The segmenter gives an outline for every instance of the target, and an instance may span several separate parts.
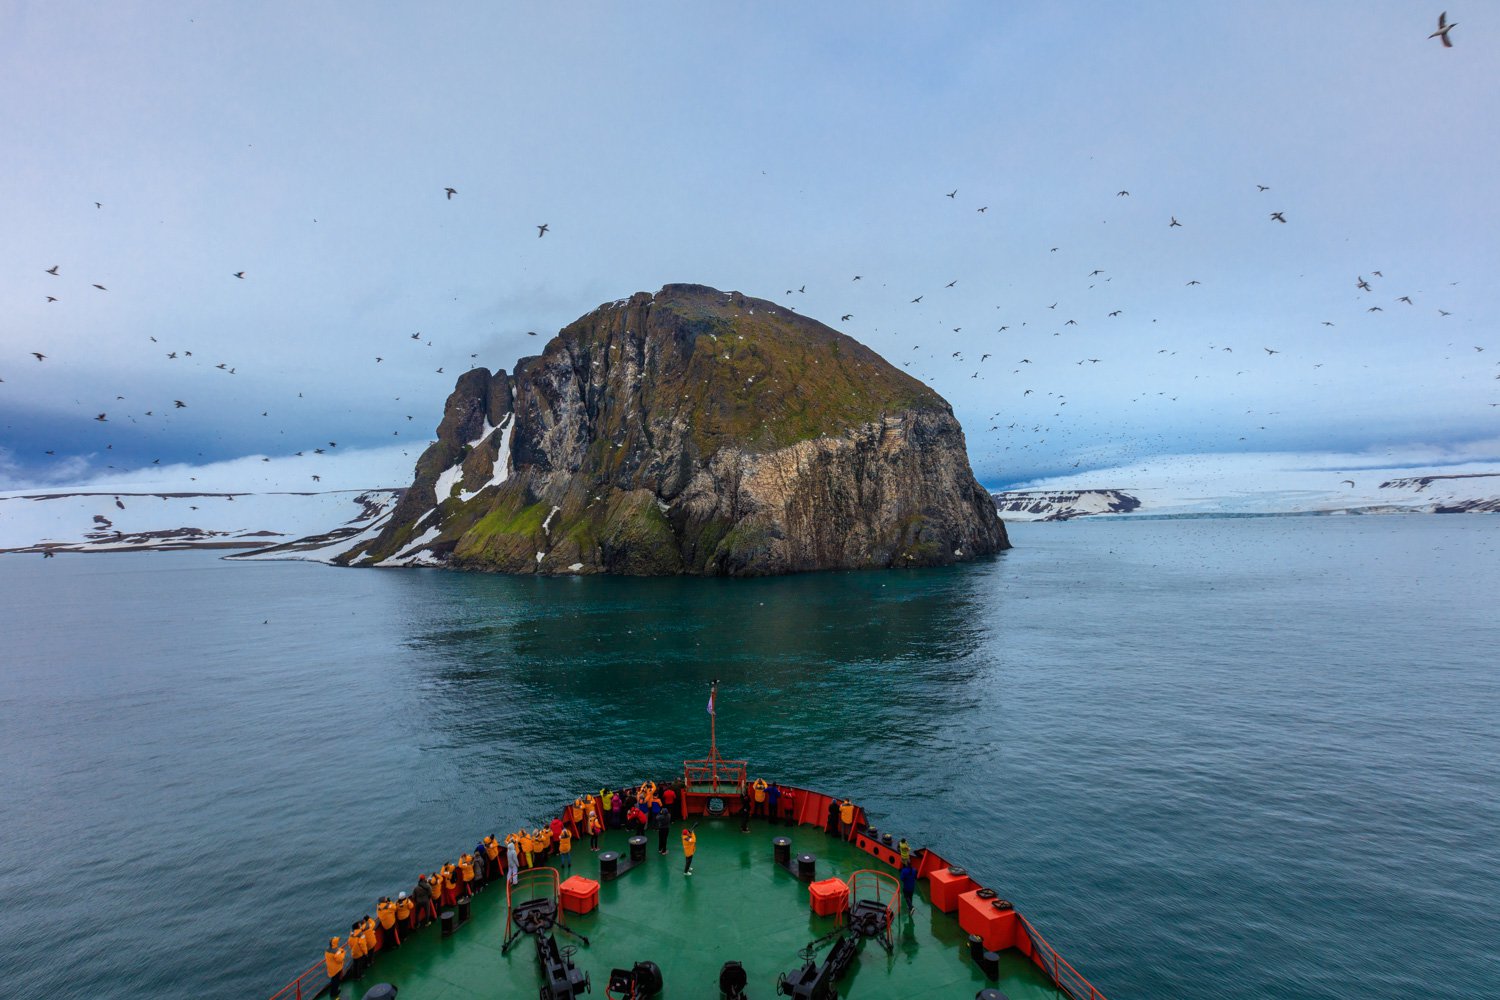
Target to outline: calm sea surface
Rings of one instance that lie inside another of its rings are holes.
[[[1014,550],[987,564],[940,571],[816,575],[760,581],[541,579],[224,562],[202,553],[0,558],[0,977],[7,997],[263,998],[318,958],[327,936],[486,832],[511,830],[581,789],[673,772],[706,747],[705,684],[721,677],[721,745],[766,775],[855,796],[887,827],[963,862],[1017,905],[1110,998],[1384,998],[1496,996],[1500,977],[1500,516],[1398,516],[1013,525]]]

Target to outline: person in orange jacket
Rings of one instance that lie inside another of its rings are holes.
[[[366,950],[367,959],[373,961],[374,957],[381,949],[376,922],[370,915],[365,915],[362,926],[362,933]]]
[[[587,813],[586,823],[590,839],[590,850],[597,853],[599,849],[599,836],[602,831],[603,826],[594,808],[590,808]]]
[[[404,892],[399,892],[395,906],[397,925],[401,934],[408,933],[416,928],[415,905],[412,899]]]
[[[572,837],[569,829],[564,827],[557,841],[558,853],[558,866],[560,870],[571,874],[572,864],[571,854],[572,846]]]
[[[762,778],[757,778],[752,784],[754,807],[755,815],[764,817],[766,813],[766,807],[768,783]]]
[[[689,876],[693,874],[692,869],[693,861],[696,849],[696,835],[691,827],[683,827],[681,834],[683,851],[685,858],[684,874]]]
[[[485,852],[488,863],[486,867],[485,883],[488,884],[500,876],[501,869],[500,857],[502,853],[499,844],[494,835],[490,834],[485,837],[484,842]]]
[[[340,994],[340,988],[347,952],[345,948],[341,947],[339,937],[335,936],[330,938],[329,945],[325,952],[325,967],[329,980],[327,988],[328,996],[334,1000],[339,1000]]]
[[[377,904],[376,912],[382,948],[387,949],[399,947],[400,941],[399,932],[397,928],[397,913],[396,904],[387,897],[381,897]]]
[[[456,888],[456,897],[472,896],[472,885],[474,878],[474,861],[473,856],[467,853],[462,853],[458,864],[459,878]]]
[[[349,978],[360,979],[368,965],[368,956],[361,922],[357,921],[352,924],[348,937],[348,944],[351,964],[348,973]]]
[[[839,809],[840,829],[843,839],[848,840],[852,839],[852,835],[855,812],[855,807],[851,800],[845,798],[840,802]]]

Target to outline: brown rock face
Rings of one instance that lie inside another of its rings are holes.
[[[437,439],[418,462],[415,482],[382,534],[339,558],[354,565],[436,565],[501,572],[756,575],[815,570],[941,565],[986,556],[1009,546],[993,503],[971,474],[961,428],[943,398],[844,334],[768,302],[695,285],[672,285],[600,307],[562,330],[538,357],[522,359],[513,376],[477,369],[462,376],[448,401]]]

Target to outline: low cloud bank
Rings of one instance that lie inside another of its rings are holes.
[[[416,461],[427,445],[426,441],[373,449],[331,449],[322,454],[306,452],[301,456],[274,456],[253,455],[202,465],[178,464],[145,467],[129,471],[98,469],[85,457],[70,458],[44,477],[20,475],[13,455],[0,448],[0,488],[7,492],[95,491],[100,492],[317,492],[406,487],[411,481]]]

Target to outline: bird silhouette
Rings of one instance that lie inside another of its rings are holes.
[[[920,295],[911,300],[911,304],[920,303],[923,297]]]
[[[1452,43],[1448,35],[1452,28],[1456,26],[1456,22],[1451,24],[1446,22],[1446,12],[1439,13],[1438,30],[1429,35],[1428,38],[1439,37],[1444,47],[1452,48]]]
[[[46,296],[46,301],[50,303],[58,301],[58,298],[53,296]]]
[[[1258,191],[1263,192],[1270,190],[1269,186],[1257,184]]]
[[[1115,310],[1107,314],[1111,317],[1115,317],[1121,315],[1122,311],[1120,310]]]
[[[381,363],[383,360],[383,358],[378,356],[374,358],[376,363]]]
[[[1268,348],[1262,348],[1270,355],[1274,355],[1282,352],[1275,350]]]
[[[420,340],[421,336],[422,336],[420,332],[410,334],[410,339],[415,340]]]
[[[60,265],[56,265],[46,270],[46,274],[47,273],[56,277],[59,273]]]
[[[852,319],[852,314],[845,314],[841,316],[840,322],[846,322]]]
[[[542,224],[537,226],[538,230],[538,238],[543,237],[549,230],[549,224]]]
[[[99,422],[107,422],[107,415],[104,413],[99,413],[94,419]]]
[[[1129,196],[1130,192],[1127,190],[1119,190],[1116,196],[1119,197]]]
[[[1366,291],[1370,291],[1371,287],[1365,279],[1361,275],[1357,282],[1357,287],[1362,290]]]
[[[1439,308],[1439,312],[1441,316],[1450,316],[1451,314],[1450,312],[1440,309]],[[40,361],[40,356],[39,359]]]
[[[946,195],[948,198],[953,199],[956,197],[957,189],[955,189]]]
[[[1382,307],[1376,306],[1372,306],[1367,309],[1367,312],[1383,311]]]
[[[47,356],[43,354],[38,352],[31,352],[38,362],[44,361]]]
[[[174,408],[186,408],[187,404],[183,401],[179,400],[174,400]]]
[[[1186,283],[1187,286],[1201,285],[1201,281],[1194,279]]]
[[[233,272],[233,276],[239,279],[245,279],[245,272],[243,271]]]
[[[987,206],[976,209],[977,212],[982,214],[987,211]]]
[[[1282,212],[1279,211],[1270,213],[1270,219],[1277,221],[1283,224],[1287,222]]]
[[[955,287],[956,283],[956,279],[950,282],[944,287],[949,288]]]
[[[1404,302],[1410,304],[1414,304],[1409,296],[1401,296],[1395,301]]]
[[[451,187],[445,187],[445,192],[447,200],[452,200],[453,196],[457,193],[456,189]]]
[[[102,284],[94,283],[93,287],[100,290],[108,290]]]
[[[1174,227],[1180,227],[1183,225],[1175,219],[1175,216],[1171,216],[1169,224],[1169,228]]]
[[[1341,484],[1347,484],[1352,488],[1356,485],[1354,481],[1350,480],[1343,480]]]

